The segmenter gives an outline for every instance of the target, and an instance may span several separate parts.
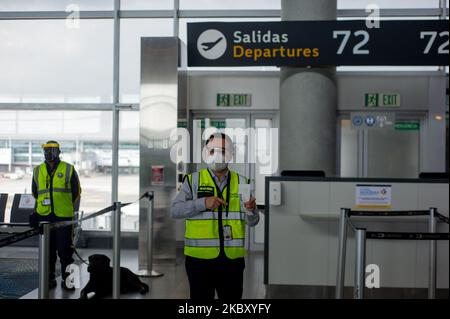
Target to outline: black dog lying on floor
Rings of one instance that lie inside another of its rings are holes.
[[[113,270],[110,266],[110,260],[107,256],[99,254],[96,254],[89,256],[89,261],[88,272],[90,273],[90,277],[89,281],[80,294],[80,299],[87,299],[88,293],[92,292],[96,293],[93,298],[103,298],[112,294],[113,278]],[[138,292],[145,295],[149,290],[148,285],[140,281],[137,275],[136,275],[127,268],[121,267],[120,270],[120,287],[121,293],[134,292]]]

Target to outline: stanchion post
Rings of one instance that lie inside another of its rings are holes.
[[[430,240],[429,257],[429,278],[428,295],[428,299],[435,299],[436,279],[436,256],[437,244],[436,240]],[[436,226],[437,208],[429,208],[429,233],[436,233]]]
[[[355,258],[356,256],[355,265],[355,273],[354,294],[354,299],[364,299],[364,291],[365,267],[366,243],[366,229],[357,229],[355,233],[355,238],[356,244],[355,242],[356,249]]]
[[[147,213],[148,226],[148,230],[147,235],[148,235],[147,256],[149,275],[151,277],[158,277],[163,276],[163,273],[158,272],[154,270],[153,269],[153,223],[154,201],[154,191],[150,191],[152,192],[149,192],[149,203]]]
[[[158,272],[153,269],[153,223],[154,201],[154,191],[149,191],[147,195],[148,201],[146,221],[147,219],[147,226],[144,230],[146,235],[144,240],[145,244],[145,248],[144,253],[142,257],[144,262],[143,264],[144,268],[139,270],[139,276],[146,277],[158,277],[163,276],[163,273]],[[142,225],[139,226],[142,227]]]
[[[343,294],[345,282],[345,271],[346,249],[347,237],[348,221],[349,213],[350,209],[346,208],[341,208],[339,224],[339,233],[338,262],[336,283],[335,298],[339,299],[343,298]]]
[[[113,221],[113,299],[120,299],[120,248],[121,226],[121,202],[114,202]]]
[[[50,222],[40,222],[39,249],[39,280],[38,299],[49,299],[49,259],[50,237]]]

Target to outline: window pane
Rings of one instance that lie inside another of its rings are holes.
[[[121,19],[121,36],[120,59],[120,88],[121,102],[126,103],[139,103],[140,79],[140,38],[146,36],[173,36],[173,19]]]
[[[121,0],[121,10],[169,10],[173,9],[174,4],[173,0],[150,0],[152,1],[146,0]]]
[[[76,4],[79,8],[79,10],[113,10],[113,0],[0,0],[0,11],[64,11],[71,5],[68,10],[74,10],[72,6]]]
[[[111,201],[111,158],[112,116],[111,112],[89,111],[0,111],[0,150],[11,152],[10,162],[0,161],[0,193],[9,193],[11,199],[15,193],[31,193],[32,168],[43,162],[42,143],[48,140],[57,140],[61,146],[61,159],[75,165],[79,176],[82,190],[80,210],[84,211],[86,214],[94,212],[110,205]],[[105,215],[83,222],[82,229],[107,229],[110,224],[108,216]],[[10,203],[7,209],[7,219],[9,221]]]
[[[235,1],[213,0],[180,0],[180,9],[192,9],[199,10],[206,9],[204,10],[219,9],[251,9],[255,10],[268,9],[281,9],[281,0],[243,0]]]
[[[139,116],[139,112],[132,111],[120,112],[120,125],[119,136],[120,140],[119,147],[119,174],[118,193],[119,201],[124,202],[128,202],[135,201],[139,196]],[[131,205],[127,206],[122,209],[122,230],[127,231],[139,231],[139,203],[134,203]]]
[[[381,9],[394,8],[439,8],[439,0],[379,0],[375,1],[371,0],[338,0],[337,3],[338,9],[363,9],[369,4],[377,4]]]
[[[106,103],[112,101],[112,65],[113,43],[113,20],[81,20],[78,28],[67,27],[65,20],[0,20],[0,102],[101,102]]]

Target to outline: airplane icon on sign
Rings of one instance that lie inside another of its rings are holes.
[[[208,51],[215,47],[222,39],[223,41],[223,37],[219,37],[216,41],[211,42],[207,42],[201,43],[201,45],[204,51]]]

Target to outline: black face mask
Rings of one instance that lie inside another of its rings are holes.
[[[44,156],[46,161],[48,162],[52,162],[58,159],[59,157],[59,149],[55,148],[45,148],[44,151]]]

